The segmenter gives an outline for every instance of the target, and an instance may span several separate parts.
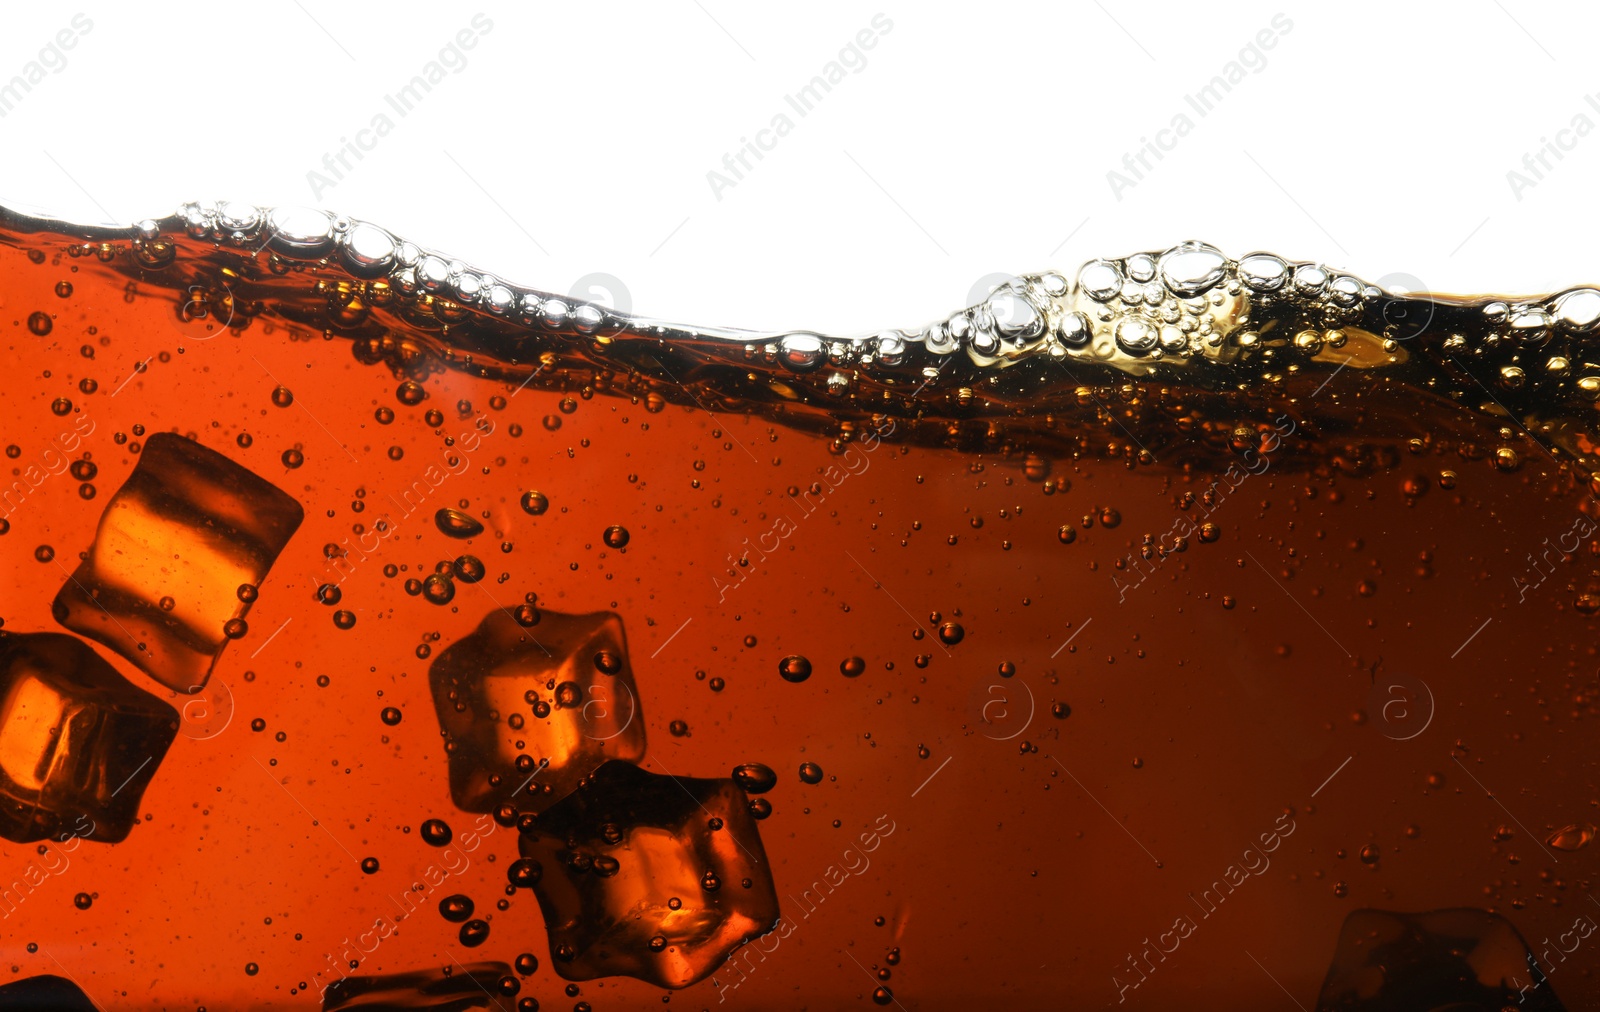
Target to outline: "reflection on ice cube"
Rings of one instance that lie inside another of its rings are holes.
[[[507,801],[526,811],[538,811],[573,791],[582,779],[610,759],[637,761],[645,752],[645,728],[619,616],[608,612],[572,615],[545,611],[537,624],[525,628],[504,611],[496,609],[472,633],[441,653],[430,669],[430,681],[441,726],[445,733],[452,795],[457,806],[469,812],[488,812]]]
[[[202,689],[228,639],[223,627],[232,620],[242,619],[268,571],[304,516],[300,503],[270,483],[195,441],[168,432],[149,436],[133,472],[108,503],[87,556],[58,593],[53,605],[55,618],[67,628],[104,643],[169,688],[183,693]]]
[[[554,967],[565,980],[584,980],[613,975],[632,976],[663,987],[683,988],[711,974],[737,946],[774,928],[779,916],[778,902],[764,850],[744,792],[730,779],[698,779],[657,775],[626,763],[612,762],[600,768],[585,785],[537,817],[519,839],[520,854],[541,866],[534,887],[543,913]]]
[[[1550,966],[1551,954],[1535,957],[1516,928],[1502,916],[1482,909],[1458,908],[1411,915],[1368,909],[1351,912],[1342,926],[1334,959],[1316,1005],[1317,1012],[1425,1012],[1516,1009],[1522,1012],[1565,1012],[1541,968]]]
[[[107,843],[125,839],[136,820],[140,799],[177,732],[180,718],[172,707],[126,681],[87,644],[63,633],[0,633],[0,836],[18,843],[77,834]]]

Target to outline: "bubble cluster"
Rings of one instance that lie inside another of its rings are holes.
[[[724,406],[779,416],[788,424],[828,431],[842,447],[879,438],[984,450],[1086,449],[1147,463],[1172,444],[1195,456],[1215,454],[1238,406],[1229,392],[1251,388],[1309,399],[1339,372],[1407,369],[1374,412],[1374,392],[1333,386],[1318,410],[1341,411],[1358,396],[1366,397],[1365,430],[1385,435],[1411,422],[1401,389],[1429,396],[1445,392],[1489,426],[1507,409],[1548,449],[1600,470],[1600,440],[1590,417],[1600,393],[1600,363],[1586,349],[1600,338],[1600,288],[1584,286],[1529,298],[1445,299],[1415,292],[1414,278],[1387,288],[1324,264],[1255,251],[1235,259],[1203,241],[1091,260],[1074,272],[1047,271],[1006,279],[976,303],[923,326],[840,336],[805,330],[772,333],[666,324],[570,296],[534,290],[401,238],[376,225],[313,209],[199,201],[183,204],[173,218],[141,221],[129,231],[135,261],[148,272],[176,263],[177,238],[213,244],[216,266],[255,278],[263,265],[282,278],[312,272],[335,298],[322,305],[297,303],[306,287],[272,292],[270,278],[245,300],[226,295],[228,316],[285,310],[295,319],[324,312],[329,333],[347,335],[362,363],[385,361],[403,376],[394,399],[407,408],[425,402],[436,368],[454,368],[569,391],[605,377],[603,387],[659,413],[668,402],[693,406],[698,395],[680,378],[717,367]],[[382,331],[368,315],[372,309],[446,324],[445,332],[414,347]],[[1179,407],[1204,421],[1192,432],[1174,433],[1170,412]],[[568,394],[543,423],[554,432],[579,401]],[[531,491],[522,498],[525,512],[542,516],[549,500]],[[1497,457],[1495,464],[1514,471],[1522,458]],[[395,420],[386,405],[375,416],[381,425]],[[444,412],[434,409],[427,423],[443,427]]]

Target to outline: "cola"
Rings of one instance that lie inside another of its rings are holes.
[[[1584,745],[1600,692],[1595,655],[1600,288],[1525,296],[1432,294],[1420,282],[1192,241],[1004,279],[973,304],[918,327],[866,319],[856,336],[677,324],[513,280],[370,223],[317,210],[198,202],[123,228],[0,212],[0,318],[13,368],[0,502],[0,557],[9,575],[0,648],[0,909],[13,940],[6,994],[117,1007],[494,1008],[767,1008],[1309,1007],[1594,1006],[1593,761]]]

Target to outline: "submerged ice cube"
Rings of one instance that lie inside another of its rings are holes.
[[[494,1009],[509,1012],[518,1006],[513,996],[520,987],[510,965],[500,962],[485,961],[450,967],[451,973],[431,970],[379,975],[347,977],[333,983],[324,991],[323,1012],[422,1010],[428,1012],[463,1012],[470,1009]]]
[[[126,681],[86,643],[62,633],[0,634],[0,836],[19,844],[49,837],[64,840],[74,835],[113,844],[127,837],[137,817],[140,799],[177,732],[180,716],[171,706]]]
[[[473,632],[444,651],[430,668],[430,681],[441,726],[446,736],[451,791],[456,806],[471,812],[487,812],[508,801],[525,811],[537,811],[570,793],[580,781],[610,759],[637,761],[645,752],[644,722],[628,657],[621,619],[613,613],[567,614],[545,611],[537,624],[525,628],[504,611],[496,609]]]
[[[78,986],[68,979],[55,975],[47,974],[25,978],[0,987],[0,1012],[98,1012],[97,1008]]]
[[[1410,915],[1368,909],[1352,912],[1342,925],[1335,957],[1317,1001],[1316,1012],[1450,1012],[1482,1009],[1489,1012],[1510,1008],[1532,1012],[1565,1012],[1541,968],[1563,955],[1535,957],[1516,928],[1506,918],[1482,909],[1460,908]]]
[[[600,768],[584,786],[537,817],[519,838],[519,852],[538,867],[512,870],[533,881],[548,932],[553,965],[560,976],[574,981],[614,975],[632,976],[662,987],[683,988],[713,973],[739,945],[774,928],[779,916],[778,902],[765,853],[745,793],[730,779],[691,779],[654,774],[627,763],[611,762]]]
[[[135,468],[107,505],[87,556],[61,589],[52,605],[56,619],[65,627],[106,644],[174,692],[196,692],[203,688],[228,638],[224,626],[244,617],[259,585],[304,516],[300,504],[283,491],[225,457],[189,439],[170,433],[150,435]]]

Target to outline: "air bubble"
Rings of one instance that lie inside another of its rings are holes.
[[[1202,294],[1222,281],[1227,260],[1219,250],[1205,243],[1189,242],[1173,248],[1162,254],[1159,261],[1159,268],[1163,282],[1169,291],[1181,298],[1191,298]]]
[[[484,533],[484,527],[480,522],[461,510],[446,507],[438,509],[435,514],[435,523],[439,531],[449,537],[457,539],[469,539]]]
[[[443,847],[451,841],[453,834],[451,827],[444,821],[440,819],[428,819],[422,823],[419,832],[424,842],[434,847]]]
[[[1561,294],[1554,299],[1552,305],[1552,314],[1556,322],[1565,329],[1580,332],[1590,330],[1600,323],[1600,291],[1590,288],[1578,288]]]
[[[1236,270],[1239,277],[1249,288],[1259,292],[1273,292],[1281,288],[1288,277],[1288,265],[1283,259],[1272,254],[1259,253],[1248,256],[1239,261]]]
[[[1123,280],[1119,271],[1114,264],[1098,259],[1087,264],[1079,272],[1078,283],[1079,289],[1096,301],[1104,302],[1109,301],[1117,295],[1122,287]]]
[[[760,763],[745,763],[734,768],[731,775],[735,783],[748,794],[763,794],[775,787],[778,780],[777,774],[769,767]]]

